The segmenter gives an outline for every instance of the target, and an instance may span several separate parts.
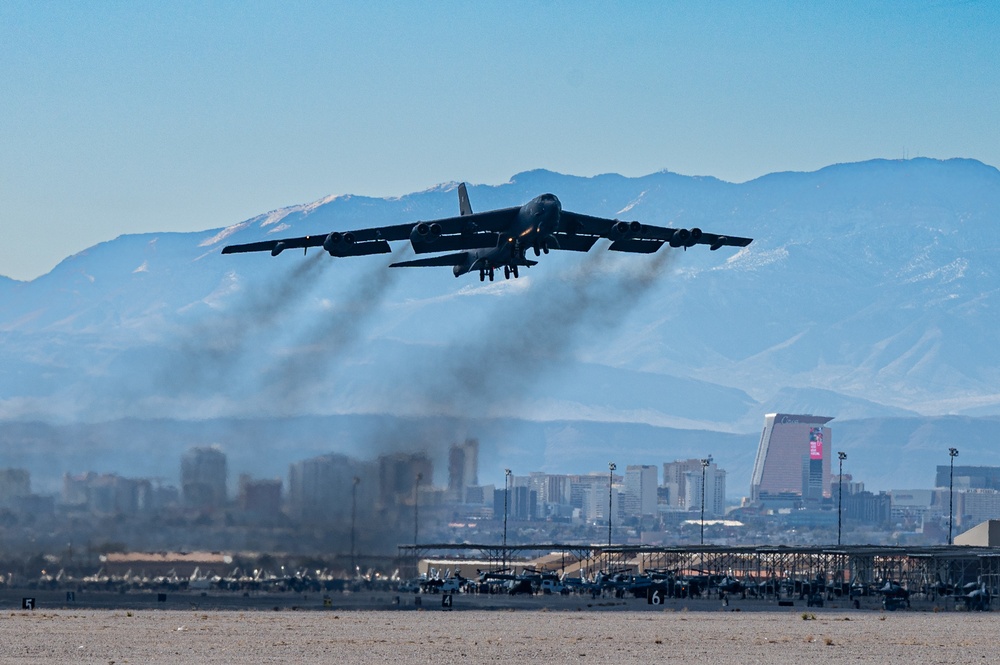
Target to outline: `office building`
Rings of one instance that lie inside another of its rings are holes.
[[[657,480],[658,470],[656,466],[650,465],[627,465],[624,482],[623,513],[627,517],[653,516],[657,514]]]
[[[713,462],[703,469],[700,463],[697,471],[689,471],[685,473],[685,481],[684,485],[686,494],[684,502],[687,510],[700,512],[702,503],[702,479],[704,482],[705,516],[724,517],[726,510],[725,498],[726,484],[726,471],[718,468],[717,464]]]
[[[282,479],[254,479],[247,474],[241,474],[239,479],[238,502],[240,510],[256,518],[262,518],[269,519],[278,517],[281,513],[282,487]]]
[[[822,500],[830,498],[832,432],[826,425],[833,417],[774,413],[765,415],[765,424],[761,437],[752,475],[750,496],[752,501],[783,506],[817,506]]]
[[[379,496],[379,507],[385,509],[406,505],[413,506],[416,499],[415,493],[418,487],[429,488],[433,487],[433,465],[429,457],[423,452],[416,453],[398,453],[380,456],[377,461]]]
[[[452,446],[449,451],[449,467],[448,490],[454,500],[461,501],[464,496],[465,488],[478,485],[478,466],[479,444],[477,439],[468,439],[462,444],[457,444]]]
[[[8,507],[13,505],[16,499],[30,495],[30,475],[28,471],[24,469],[6,468],[0,470],[0,506],[4,507]]]
[[[181,490],[185,507],[205,511],[221,510],[225,508],[227,500],[227,461],[225,455],[217,445],[209,447],[194,447],[187,450],[181,459]]]
[[[968,466],[962,465],[954,467],[953,485],[956,490],[963,489],[983,489],[1000,490],[1000,467],[982,466]],[[935,487],[946,488],[952,485],[952,470],[950,465],[938,465],[936,469],[936,476]]]
[[[315,523],[345,523],[350,520],[352,505],[356,503],[357,516],[372,514],[378,494],[377,475],[371,463],[363,463],[341,454],[328,454],[296,462],[290,465],[289,476],[288,507],[290,515],[303,521]],[[358,481],[355,488],[355,477]]]

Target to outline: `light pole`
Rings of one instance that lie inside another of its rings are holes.
[[[953,528],[953,480],[954,458],[958,456],[959,452],[957,448],[949,447],[950,465],[949,494],[949,518],[948,541],[948,546],[953,544],[952,534]]]
[[[837,543],[839,547],[841,545],[842,523],[842,493],[843,471],[843,462],[847,457],[846,453],[842,452],[838,452],[839,465],[838,482],[838,538]]]
[[[356,497],[357,487],[361,480],[358,476],[353,477],[352,494],[351,525],[351,554],[352,576],[357,569],[355,558],[355,540],[356,518]]]
[[[418,472],[416,475],[414,487],[414,545],[416,546],[418,542],[418,498],[419,484],[422,479],[422,473]]]
[[[712,461],[712,456],[700,460],[702,468],[701,499],[701,534],[700,538],[702,546],[704,543],[704,532],[705,510],[706,480],[706,472],[708,467]]]
[[[608,524],[608,546],[610,547],[612,543],[612,504],[613,482],[613,473],[616,469],[616,464],[613,462],[609,462],[609,501]]]
[[[509,480],[511,473],[510,469],[506,467],[505,472],[504,507],[503,540],[503,548],[502,557],[503,569],[506,570],[507,523],[508,507],[508,492]]]

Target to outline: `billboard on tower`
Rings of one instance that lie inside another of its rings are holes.
[[[823,460],[823,432],[821,427],[815,427],[810,430],[810,443],[809,447],[811,460]]]

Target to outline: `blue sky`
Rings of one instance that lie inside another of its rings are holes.
[[[813,170],[829,164],[881,157],[969,157],[1000,166],[1000,3],[971,1],[895,2],[438,2],[62,2],[0,0],[0,230],[0,275],[29,280],[46,272],[66,256],[123,233],[198,230],[224,226],[275,208],[343,193],[392,197],[454,180],[498,185],[519,171],[542,168],[584,176],[615,171],[633,177],[664,169],[740,182],[774,171]]]

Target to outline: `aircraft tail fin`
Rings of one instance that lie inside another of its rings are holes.
[[[460,214],[462,216],[473,214],[473,212],[467,191],[466,185],[464,182],[459,184],[458,190]]]

